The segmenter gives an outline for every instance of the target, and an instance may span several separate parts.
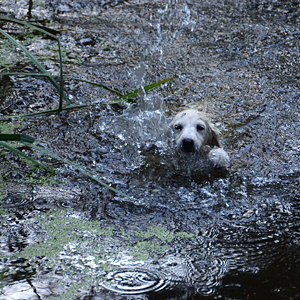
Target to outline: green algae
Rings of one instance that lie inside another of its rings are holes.
[[[69,252],[70,247],[68,247],[72,242],[75,246],[75,251],[83,257],[88,254],[99,258],[97,259],[106,261],[110,258],[115,258],[127,249],[133,260],[144,260],[156,255],[160,255],[172,247],[171,242],[179,238],[193,238],[193,235],[185,232],[172,233],[162,226],[151,226],[146,231],[142,231],[139,227],[136,231],[129,233],[115,228],[111,226],[103,226],[97,221],[90,221],[82,219],[80,215],[70,209],[67,211],[52,211],[42,216],[35,218],[35,222],[38,222],[43,232],[40,240],[35,244],[27,246],[22,252],[14,255],[27,259],[34,257],[47,257],[56,260],[61,252]],[[119,245],[118,242],[122,238],[123,244]]]
[[[139,227],[134,230],[129,231],[111,226],[106,226],[97,221],[90,221],[83,218],[82,214],[73,209],[64,210],[50,211],[40,216],[27,220],[25,224],[29,226],[33,224],[39,229],[33,243],[27,246],[18,253],[11,254],[10,258],[6,255],[1,255],[0,259],[21,259],[27,262],[36,273],[27,276],[38,276],[40,272],[47,272],[50,276],[55,275],[57,269],[66,278],[72,279],[73,284],[66,286],[61,278],[61,284],[66,291],[61,299],[71,299],[81,290],[86,291],[110,272],[119,268],[121,262],[125,260],[127,265],[131,262],[142,261],[150,261],[155,258],[159,257],[168,251],[174,248],[173,241],[180,239],[192,239],[193,235],[185,232],[173,233],[169,231],[163,226],[150,226],[144,231]],[[50,299],[59,299],[55,297]]]

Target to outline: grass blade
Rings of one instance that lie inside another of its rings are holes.
[[[5,143],[0,141],[0,146],[1,146],[13,152],[29,161],[36,165],[37,165],[46,170],[50,172],[52,171],[50,169],[46,167],[38,161],[26,155],[22,152],[9,145]],[[27,143],[23,142],[23,143],[27,145]]]
[[[108,103],[112,105],[115,104],[119,104],[124,101],[131,103],[133,101],[129,101],[129,99],[131,99],[137,96],[140,90],[140,88],[139,88],[134,91],[124,95],[117,99],[112,102]],[[174,79],[174,77],[166,79],[165,79],[151,84],[143,87],[145,91],[146,92],[152,89],[165,83]]]
[[[50,77],[51,75],[49,74],[36,73],[18,72],[0,72],[0,76],[35,76],[46,77]],[[52,75],[54,77],[56,76],[54,76]]]
[[[124,96],[119,92],[114,90],[102,84],[97,83],[93,82],[78,78],[76,78],[68,76],[63,76],[63,78],[66,78],[72,80],[83,82],[99,87],[104,89],[110,92],[119,96]],[[39,76],[44,77],[42,76],[49,77],[52,75],[46,74],[38,73],[36,73],[16,72],[0,72],[0,76]],[[58,77],[58,75],[53,75],[51,76],[54,77]]]
[[[144,90],[147,91],[159,86],[169,81],[174,80],[175,77],[171,77],[171,78],[166,79],[150,84],[144,87]]]
[[[27,57],[32,61],[43,74],[46,74],[52,84],[57,90],[60,94],[60,98],[61,97],[69,104],[67,105],[71,105],[72,103],[68,98],[66,94],[64,93],[62,87],[63,81],[62,79],[60,84],[59,86],[58,84],[53,77],[43,66],[23,45],[18,42],[10,35],[0,28],[0,33],[2,33],[9,41],[22,50]],[[59,40],[58,42],[59,53],[60,59],[60,63],[62,67],[62,61]],[[62,68],[60,68],[60,77],[62,78]]]
[[[54,35],[60,34],[60,32],[50,28],[43,26],[35,24],[36,25],[27,22],[11,18],[3,17],[5,16],[0,16],[0,21],[10,22],[26,26],[34,30],[37,30],[47,35],[48,35],[57,40],[57,37]]]
[[[49,110],[36,112],[22,115],[10,116],[0,116],[0,121],[3,120],[9,120],[15,118],[23,118],[40,115],[47,114],[52,114],[60,112],[60,110],[59,109],[55,109],[53,110]],[[95,106],[100,104],[97,103],[95,104],[94,104],[76,105],[78,106],[74,105],[62,108],[62,111],[67,110],[69,110],[83,108]],[[106,104],[107,103],[103,104],[106,105]]]
[[[92,82],[78,78],[68,77],[70,76],[66,76],[63,78],[66,78],[77,81],[88,83],[92,85],[94,85],[102,88],[106,90],[119,96],[121,96],[123,95],[119,92],[111,89],[104,85],[97,83]]]
[[[42,111],[28,114],[13,116],[0,116],[0,120],[5,120],[13,118],[20,118],[27,117],[44,114],[49,114],[59,112],[63,110],[67,110],[83,108],[90,107],[98,105],[115,105],[119,104],[124,101],[129,103],[134,102],[128,100],[137,96],[140,90],[139,88],[134,91],[125,95],[123,95],[119,92],[111,89],[104,85],[77,78],[67,76],[63,77],[68,79],[75,80],[88,83],[105,89],[111,92],[120,96],[122,96],[116,100],[108,103],[101,103],[81,105],[74,105],[58,109]],[[52,76],[48,74],[32,73],[5,72],[1,73],[0,71],[0,75],[6,75],[10,76],[17,75],[23,76],[27,75],[34,76],[47,76],[45,77]],[[144,87],[145,92],[146,92],[154,88],[174,79],[174,77],[166,79],[151,84]],[[56,75],[52,77],[58,77]]]
[[[60,43],[59,39],[52,33],[58,34],[59,32],[49,28],[43,26],[37,25],[33,25],[29,23],[22,21],[14,19],[4,17],[0,17],[0,20],[10,22],[16,23],[21,25],[26,26],[34,30],[37,30],[49,36],[50,36],[56,40],[58,44],[58,48],[60,67],[60,83],[59,87],[57,83],[50,75],[49,78],[50,82],[54,85],[59,92],[60,96],[59,107],[59,111],[63,110],[62,109],[62,105],[63,99],[70,105],[72,103],[64,92],[63,89],[63,76],[62,59]],[[42,72],[45,73],[44,70],[41,70],[40,66],[37,65]]]
[[[15,141],[27,143],[33,143],[35,139],[29,136],[20,134],[0,134],[0,141]]]
[[[118,190],[112,187],[96,177],[96,176],[87,170],[83,167],[79,165],[74,163],[67,159],[59,157],[59,156],[45,149],[35,145],[29,145],[29,146],[43,153],[67,164],[73,167],[82,173],[101,184],[102,185],[116,193],[124,197],[131,199],[133,199],[133,198]]]

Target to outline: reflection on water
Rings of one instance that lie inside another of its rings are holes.
[[[41,186],[37,183],[15,182],[14,171],[4,172],[1,202],[11,215],[4,214],[0,231],[1,255],[0,276],[3,299],[56,297],[68,299],[120,299],[138,297],[145,299],[297,299],[299,295],[299,234],[300,230],[299,183],[299,34],[299,4],[287,1],[116,1],[58,0],[45,5],[34,3],[32,14],[52,21],[52,26],[63,31],[61,39],[66,51],[65,63],[69,72],[129,92],[139,87],[175,75],[175,80],[147,95],[141,88],[137,103],[124,108],[100,107],[39,119],[25,121],[22,133],[35,136],[43,146],[91,169],[107,182],[134,198],[122,198],[90,181],[67,166],[61,166],[54,185]],[[168,123],[175,112],[187,106],[200,109],[207,113],[222,133],[222,143],[231,156],[232,165],[229,171],[213,169],[192,155],[188,157],[175,153],[173,138]],[[49,107],[59,99],[44,79],[11,80],[13,91],[5,96],[3,113],[25,113],[36,107]],[[108,92],[86,84],[68,80],[65,87],[76,101],[106,103],[109,98]],[[20,18],[26,13],[27,2],[12,3],[4,0],[4,13],[13,13]],[[42,56],[41,40],[28,41],[31,50]],[[58,68],[54,59],[47,67],[54,71]],[[42,40],[46,50],[53,41]],[[47,53],[47,59],[52,60],[51,54]]]

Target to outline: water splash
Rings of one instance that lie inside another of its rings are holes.
[[[144,163],[144,155],[150,148],[154,146],[159,149],[160,152],[164,152],[168,149],[171,142],[171,131],[164,111],[163,98],[156,94],[147,95],[142,87],[147,70],[147,65],[143,63],[135,68],[132,74],[132,79],[136,87],[141,89],[140,90],[136,104],[129,105],[122,115],[116,116],[112,119],[108,120],[101,120],[98,125],[102,132],[106,132],[115,136],[116,138],[114,145],[116,149],[122,152],[123,158],[126,162],[128,168],[134,169],[140,166]]]

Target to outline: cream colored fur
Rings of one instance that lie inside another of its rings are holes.
[[[220,141],[218,132],[214,125],[211,124],[204,114],[194,109],[189,109],[181,112],[177,114],[171,122],[170,125],[174,131],[177,148],[187,153],[195,153],[199,152],[206,153],[209,160],[217,167],[229,167],[230,163],[230,160],[228,155],[222,147]]]

